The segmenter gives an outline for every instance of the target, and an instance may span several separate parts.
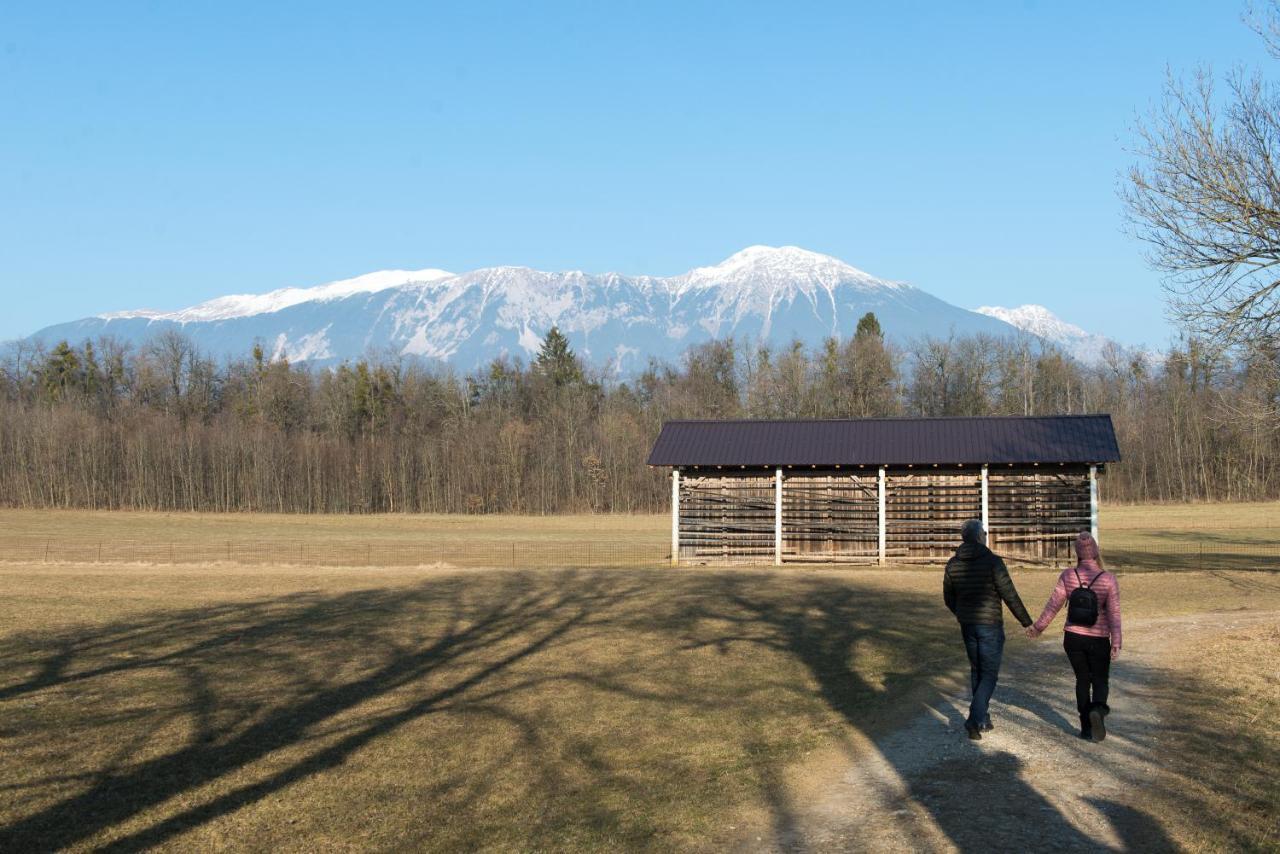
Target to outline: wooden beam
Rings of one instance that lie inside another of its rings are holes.
[[[883,465],[878,468],[878,563],[883,566],[886,562],[886,469]]]
[[[988,485],[988,464],[983,464],[981,468],[981,521],[983,529],[987,534],[990,546],[989,504]]]
[[[781,467],[776,467],[775,472],[775,528],[774,533],[775,557],[774,561],[775,565],[781,565],[783,558],[783,473]]]
[[[680,473],[678,468],[672,468],[672,499],[671,503],[672,511],[671,544],[671,567],[679,566],[679,526],[680,512],[679,503]]]
[[[1091,465],[1089,471],[1090,515],[1090,531],[1095,541],[1098,541],[1098,499],[1097,476],[1097,465]]]

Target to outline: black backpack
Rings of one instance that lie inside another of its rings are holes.
[[[1077,581],[1079,586],[1070,592],[1068,599],[1067,622],[1082,626],[1092,626],[1096,623],[1098,616],[1098,602],[1097,595],[1089,586],[1102,576],[1101,572],[1087,585],[1082,582],[1077,567],[1075,571]]]

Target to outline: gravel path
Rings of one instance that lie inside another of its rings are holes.
[[[991,711],[996,729],[977,742],[967,740],[962,726],[968,703],[966,685],[945,684],[938,701],[924,707],[897,730],[876,741],[850,745],[845,757],[824,760],[800,771],[784,806],[775,807],[772,834],[745,845],[748,850],[787,851],[1018,851],[1177,850],[1165,832],[1144,806],[1144,784],[1161,777],[1161,692],[1172,691],[1170,643],[1184,643],[1196,633],[1217,633],[1279,617],[1272,611],[1125,621],[1126,650],[1113,666],[1108,737],[1101,744],[1078,739],[1072,675],[1057,632],[1006,658]]]

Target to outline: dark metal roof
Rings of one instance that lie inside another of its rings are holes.
[[[779,466],[784,465],[890,465],[1013,463],[1102,463],[1119,461],[1120,456],[1110,415],[1099,415],[760,421],[672,421],[665,423],[648,459],[649,465],[672,466],[711,465]]]

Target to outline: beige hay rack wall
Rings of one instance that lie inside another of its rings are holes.
[[[647,463],[672,469],[671,563],[842,563],[932,560],[948,556],[957,544],[960,524],[971,517],[985,521],[992,547],[1006,556],[1034,561],[1071,559],[1071,541],[1080,530],[1098,531],[1098,477],[1120,457],[1110,415],[1040,417],[916,418],[804,421],[677,421],[665,423]]]

